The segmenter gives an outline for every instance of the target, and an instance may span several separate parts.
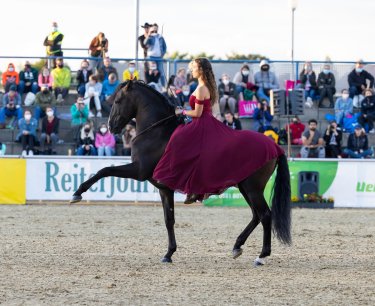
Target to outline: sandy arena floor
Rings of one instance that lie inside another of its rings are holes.
[[[173,264],[161,264],[160,260],[167,249],[167,236],[161,207],[140,206],[0,206],[0,304],[9,305],[222,305],[375,305],[375,210],[293,210],[293,246],[289,248],[282,246],[273,238],[273,252],[265,267],[255,268],[251,264],[260,251],[262,228],[258,227],[245,245],[243,255],[234,261],[231,257],[231,250],[237,236],[249,221],[250,210],[245,208],[234,208],[176,207],[176,234],[178,249],[173,258]]]

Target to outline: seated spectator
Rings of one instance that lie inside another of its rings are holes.
[[[233,83],[234,83],[236,87],[236,91],[238,98],[239,102],[244,100],[244,92],[249,86],[254,85],[254,80],[253,82],[252,77],[250,74],[250,67],[246,64],[244,64],[240,69],[240,71],[236,73],[233,79]]]
[[[234,117],[233,113],[226,111],[224,115],[225,120],[223,122],[225,125],[235,130],[242,130],[242,126],[240,121]]]
[[[253,117],[255,121],[255,129],[259,132],[263,133],[267,130],[273,130],[271,123],[273,119],[273,117],[270,112],[269,107],[266,100],[261,101],[263,102],[258,102],[258,104],[254,111]]]
[[[43,85],[42,90],[36,94],[35,101],[35,108],[34,117],[37,121],[41,118],[45,117],[46,115],[46,111],[47,107],[51,107],[56,111],[55,107],[57,102],[54,95],[50,90],[47,84]]]
[[[302,145],[302,135],[305,130],[305,126],[301,121],[298,116],[294,116],[292,120],[292,123],[289,124],[290,138],[291,144],[296,145]],[[288,130],[288,126],[287,124],[285,128],[287,132]]]
[[[327,128],[323,138],[326,144],[325,148],[326,158],[341,158],[341,148],[342,132],[340,128],[335,120],[331,121]]]
[[[335,77],[333,74],[330,69],[330,65],[329,64],[325,64],[323,68],[323,70],[318,76],[318,86],[320,98],[319,102],[318,107],[321,107],[323,105],[322,103],[325,98],[328,98],[330,103],[329,107],[332,108],[334,107],[334,102],[333,97],[336,92],[335,85]]]
[[[146,81],[147,84],[152,87],[156,90],[160,92],[162,91],[161,85],[159,83],[160,77],[161,75],[157,68],[157,66],[155,62],[149,62],[148,67],[149,65],[149,70],[145,73]]]
[[[81,129],[79,139],[78,137],[77,155],[81,156],[86,155],[94,156],[98,154],[94,145],[95,137],[92,124],[90,122],[86,122]]]
[[[312,68],[312,66],[311,62],[305,62],[304,67],[300,74],[299,78],[301,83],[301,89],[302,87],[305,91],[305,98],[307,102],[312,103],[312,102],[315,98],[315,93],[317,88],[317,84],[316,75]]]
[[[92,40],[89,47],[91,57],[95,59],[90,59],[90,69],[94,72],[101,62],[101,60],[106,57],[105,56],[108,51],[108,39],[106,38],[104,33],[100,32],[99,33],[96,37],[95,36]]]
[[[173,81],[173,85],[175,89],[175,91],[180,101],[181,105],[185,105],[183,104],[188,101],[190,94],[190,88],[188,84],[187,85],[186,70],[184,67],[178,69],[177,74],[174,79]]]
[[[178,95],[176,89],[176,88],[174,85],[175,75],[171,75],[167,83],[167,87],[165,92],[162,93],[172,105],[179,106],[183,107],[184,105],[183,99],[180,98],[181,92]]]
[[[20,132],[18,134],[16,138],[16,142],[21,142],[22,146],[22,156],[33,156],[34,154],[33,149],[34,151],[34,146],[37,140],[36,130],[38,126],[37,120],[34,118],[32,118],[32,114],[31,114],[30,110],[25,110],[24,117],[19,120],[18,124]]]
[[[302,138],[302,143],[303,147],[301,149],[301,157],[304,158],[323,158],[325,157],[325,153],[324,142],[320,132],[317,129],[317,122],[315,119],[311,119],[308,121],[309,127],[309,129],[304,132]]]
[[[37,93],[39,89],[38,82],[38,73],[36,69],[32,67],[29,61],[26,61],[24,68],[19,74],[19,90],[18,90],[20,94],[31,92],[35,94]]]
[[[9,91],[11,85],[14,85],[17,91],[17,87],[19,83],[19,74],[15,71],[15,67],[13,63],[9,63],[6,71],[2,72],[2,84],[6,93]]]
[[[17,125],[19,118],[20,120],[23,116],[23,112],[21,106],[21,98],[19,94],[18,94],[16,90],[16,86],[15,84],[11,86],[10,85],[9,92],[3,95],[3,100],[2,102],[3,106],[0,110],[0,128],[5,128],[6,118],[10,118],[11,120],[7,127],[8,128],[13,128]]]
[[[90,111],[89,114],[89,118],[91,118],[95,116],[93,112],[91,111],[96,111],[96,117],[100,118],[102,117],[101,108],[100,96],[102,91],[102,85],[101,83],[97,81],[97,76],[93,75],[91,75],[89,81],[86,85],[86,91],[84,99],[86,105],[88,105]]]
[[[52,107],[48,106],[46,109],[46,116],[43,118],[42,123],[42,127],[40,139],[40,143],[42,147],[43,151],[44,154],[49,155],[56,154],[55,148],[57,143],[59,139],[58,137],[59,131],[59,119],[54,115],[54,111]]]
[[[89,113],[89,109],[87,105],[85,105],[85,103],[82,97],[78,97],[76,103],[72,105],[70,110],[72,118],[71,125],[73,129],[73,135],[75,140],[79,139],[78,138],[81,126],[87,122]]]
[[[139,80],[139,72],[140,71],[136,70],[136,65],[135,61],[130,61],[128,65],[128,68],[124,70],[123,75],[123,81],[135,80]]]
[[[219,95],[219,103],[221,116],[223,116],[227,103],[230,111],[230,112],[234,114],[236,110],[236,107],[237,101],[235,97],[236,93],[236,87],[234,83],[230,82],[230,79],[228,75],[224,73],[221,79],[218,87]]]
[[[338,98],[335,103],[335,118],[338,125],[341,126],[343,125],[343,118],[347,116],[348,115],[353,114],[353,101],[349,96],[349,92],[347,89],[343,89],[341,97]]]
[[[122,137],[123,144],[122,155],[127,156],[131,156],[131,153],[132,141],[135,137],[136,135],[136,131],[135,126],[136,126],[134,121],[130,121],[126,126],[123,134]]]
[[[81,63],[81,69],[78,70],[76,80],[77,78],[77,91],[80,97],[85,97],[86,85],[89,81],[90,76],[94,74],[93,73],[91,69],[89,67],[89,63],[87,60],[83,60]]]
[[[6,145],[0,142],[0,156],[4,156],[6,153]]]
[[[364,129],[361,125],[356,125],[354,132],[350,134],[348,140],[347,147],[348,148],[344,149],[344,153],[350,158],[358,158],[356,159],[365,158],[369,158],[373,153],[373,152],[368,146],[368,139],[366,133]]]
[[[258,88],[257,92],[257,96],[259,101],[266,100],[269,105],[270,100],[269,95],[270,97],[270,91],[274,89],[278,89],[279,88],[279,84],[276,76],[275,73],[268,71],[270,70],[270,66],[269,65],[268,60],[262,60],[260,63],[260,71],[256,72],[254,76],[255,82],[255,84]]]
[[[108,78],[108,80],[105,80],[102,85],[102,100],[108,100],[109,97],[114,93],[116,89],[119,84],[119,82],[117,78],[115,73],[111,73]]]
[[[114,73],[118,80],[118,73],[116,69],[116,68],[113,67],[111,63],[111,59],[109,57],[105,57],[103,61],[103,65],[100,65],[97,72],[98,81],[102,83],[105,81],[103,80],[108,80],[108,76],[112,73]]]
[[[364,128],[367,123],[368,127],[369,133],[375,133],[374,125],[375,115],[375,96],[373,95],[373,91],[370,89],[366,89],[364,93],[365,93],[365,98],[362,100],[361,105],[361,114],[358,118],[358,123],[363,126]]]
[[[368,87],[366,81],[368,80],[370,84],[369,83],[369,88],[373,89],[374,83],[374,78],[370,73],[363,69],[364,65],[364,64],[363,60],[358,60],[355,65],[355,69],[352,70],[348,76],[349,90],[350,99],[351,98],[353,99],[354,96],[362,94],[363,91]]]
[[[99,132],[96,133],[95,144],[96,149],[97,147],[98,156],[113,156],[115,153],[115,146],[116,144],[114,136],[110,133],[106,124],[102,123],[100,127]]]
[[[52,73],[53,81],[53,87],[57,101],[57,102],[61,103],[66,96],[67,96],[71,82],[71,73],[69,69],[65,67],[64,66],[63,59],[61,58],[57,58],[56,61],[56,68],[52,70],[51,75]]]
[[[48,68],[47,67],[43,67],[40,72],[38,78],[38,86],[41,88],[47,86],[52,93],[53,82],[53,78]]]

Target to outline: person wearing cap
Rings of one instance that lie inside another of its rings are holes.
[[[367,123],[369,133],[374,133],[375,131],[374,127],[375,113],[375,97],[373,93],[372,89],[368,88],[364,91],[365,98],[362,100],[361,105],[361,113],[359,117],[358,118],[358,123],[365,127]]]
[[[41,91],[36,94],[35,101],[35,105],[34,118],[37,120],[46,116],[46,111],[47,107],[52,107],[56,113],[56,107],[55,109],[57,102],[55,96],[51,90],[49,89],[48,84],[43,84],[45,85],[42,85]]]
[[[228,105],[230,111],[233,115],[235,113],[237,101],[235,97],[236,95],[236,87],[234,83],[230,81],[230,78],[228,74],[224,73],[222,77],[218,86],[219,98],[219,103],[221,116],[224,116],[224,113],[226,105]]]
[[[29,61],[25,62],[24,70],[22,70],[19,74],[19,80],[20,78],[18,90],[20,94],[31,92],[35,94],[39,91],[38,80],[38,73],[36,69],[32,67]]]
[[[278,79],[274,73],[270,71],[270,66],[268,60],[264,59],[259,63],[260,71],[256,72],[254,76],[255,84],[258,88],[257,92],[257,96],[259,101],[266,100],[269,105],[270,100],[269,95],[270,97],[270,91],[274,89],[278,89],[279,87]]]
[[[88,61],[85,58],[81,63],[81,67],[77,72],[76,81],[77,79],[77,91],[80,97],[85,97],[86,85],[89,81],[90,76],[93,75],[93,71],[90,69],[90,65]]]
[[[342,132],[340,127],[338,127],[336,120],[331,120],[329,124],[323,137],[323,141],[324,140],[326,144],[325,146],[326,158],[341,158],[341,148]]]
[[[17,91],[17,86],[19,83],[19,76],[18,72],[15,71],[15,67],[13,63],[9,63],[7,69],[7,70],[2,73],[2,84],[5,90],[5,92],[8,92],[11,85],[15,85]]]
[[[353,114],[353,100],[349,97],[349,93],[348,89],[343,89],[342,92],[341,97],[338,98],[335,103],[335,118],[338,125],[342,126],[344,118]]]
[[[128,68],[124,70],[123,75],[123,81],[135,80],[139,80],[139,72],[140,71],[136,70],[136,66],[135,61],[130,61],[128,64]]]
[[[323,70],[319,73],[317,83],[319,91],[320,98],[319,102],[318,107],[321,107],[323,105],[322,103],[325,98],[328,98],[330,103],[330,108],[334,108],[334,104],[333,97],[336,92],[335,85],[335,77],[333,73],[331,72],[329,63],[323,66]]]
[[[52,24],[51,33],[47,35],[44,41],[44,46],[46,46],[46,50],[47,56],[57,56],[62,57],[63,55],[62,49],[61,47],[64,36],[61,32],[58,31],[58,26],[57,22],[53,22]],[[53,59],[49,59],[48,63],[48,67],[51,68],[54,61]]]
[[[343,153],[344,153],[350,158],[362,159],[371,157],[373,155],[373,151],[368,147],[368,138],[364,129],[361,125],[357,124],[355,128],[354,132],[350,134],[348,139],[347,148],[344,149]]]
[[[144,34],[143,34],[138,37],[138,41],[142,49],[143,49],[144,59],[148,58],[147,57],[147,50],[148,48],[144,42],[146,38],[146,35],[148,35],[149,30],[152,25],[147,22],[142,26],[141,26],[144,30]],[[148,66],[148,62],[145,60],[144,63],[144,72],[148,71],[149,67]]]
[[[368,87],[372,89],[374,85],[374,78],[370,73],[363,69],[364,65],[364,64],[363,60],[358,60],[356,63],[355,68],[349,73],[348,78],[349,88],[349,92],[350,98],[354,99],[353,98],[354,96],[362,94],[363,91]],[[369,81],[369,86],[367,85],[367,81]]]
[[[305,131],[302,136],[302,147],[300,153],[302,158],[324,158],[325,156],[324,140],[320,133],[317,129],[317,120],[311,118],[308,122],[308,130]]]
[[[51,73],[53,77],[53,89],[58,102],[62,102],[65,97],[67,96],[70,86],[71,82],[71,74],[70,70],[66,67],[64,65],[63,59],[61,58],[57,58],[56,61],[56,68],[53,69]]]
[[[99,31],[98,35],[93,38],[90,44],[89,48],[89,52],[90,56],[94,59],[90,59],[90,69],[95,72],[95,70],[101,62],[106,56],[106,54],[108,51],[108,39],[106,38],[104,33],[100,32]]]
[[[2,102],[3,106],[0,110],[0,129],[5,128],[6,119],[8,118],[12,121],[8,124],[7,128],[13,128],[17,125],[17,121],[22,118],[23,114],[23,111],[21,107],[21,98],[17,91],[16,87],[15,85],[11,85],[9,89],[9,92],[3,95],[3,97]]]

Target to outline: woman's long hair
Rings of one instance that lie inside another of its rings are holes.
[[[211,105],[213,105],[217,103],[218,97],[218,90],[211,64],[207,58],[199,58],[192,60],[195,61],[198,65],[198,66],[202,73],[202,78],[210,93]]]

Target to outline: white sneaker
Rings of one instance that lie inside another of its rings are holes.
[[[29,156],[33,156],[34,155],[32,150],[29,150],[28,155]]]
[[[96,115],[96,117],[101,118],[102,118],[102,114],[101,111],[98,111]]]
[[[306,102],[310,103],[309,104],[313,103],[313,102],[311,97],[307,97]]]
[[[91,118],[95,117],[93,113],[90,111],[89,110],[89,114],[88,117]]]
[[[371,129],[369,132],[369,133],[374,134],[375,133],[375,129]]]
[[[25,150],[23,150],[21,154],[22,157],[26,157],[27,155],[27,151]]]
[[[62,103],[64,100],[62,96],[62,94],[58,94],[57,98],[57,102],[60,103]]]

